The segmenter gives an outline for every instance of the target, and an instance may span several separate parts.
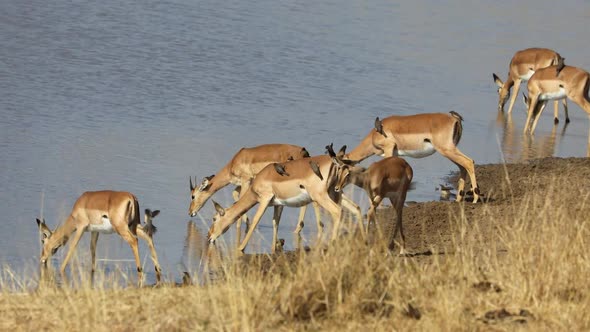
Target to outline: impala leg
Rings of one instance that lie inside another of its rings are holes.
[[[538,98],[537,96],[533,96],[529,93],[530,98],[529,102],[529,106],[527,112],[527,117],[524,128],[523,133],[527,134],[530,124],[534,114],[537,107],[538,102]]]
[[[461,164],[455,163],[458,167],[460,171],[460,173],[457,188],[457,193],[456,200],[457,202],[461,202],[465,196],[466,195],[464,187],[465,187],[465,181],[467,177],[468,173],[466,169]]]
[[[465,175],[464,171],[466,171],[470,178],[474,198],[472,203],[477,203],[480,194],[476,179],[475,172],[475,168],[474,161],[465,155],[464,155],[458,148],[454,147],[449,149],[443,149],[439,150],[439,153],[446,157],[460,167],[461,177],[458,184],[458,188],[457,201],[461,201],[465,193],[464,192]]]
[[[547,104],[547,101],[544,100],[539,103],[539,105],[538,112],[534,115],[534,119],[533,124],[530,131],[531,135],[533,135],[536,127],[541,115]]]
[[[519,90],[521,83],[521,79],[518,78],[514,80],[514,91],[511,96],[510,102],[507,114],[511,114],[515,101],[518,95]]]
[[[240,244],[242,232],[241,234],[241,226],[243,220],[246,226],[245,229],[245,232],[248,232],[249,224],[249,220],[246,213],[244,213],[236,222],[236,243],[238,247]],[[249,179],[242,179],[241,182],[241,186],[239,186],[239,196],[236,200],[237,194],[234,194],[234,198],[236,201],[240,199],[248,190],[250,185]]]
[[[554,125],[557,125],[559,122],[558,114],[559,108],[559,100],[555,100],[554,103]]]
[[[94,274],[96,269],[96,249],[98,238],[100,233],[96,232],[91,232],[91,240],[90,244],[91,258],[91,281],[93,282],[94,278]]]
[[[382,142],[382,146],[383,152],[382,157],[387,158],[387,157],[391,157],[396,155],[396,151],[395,153],[397,147],[396,143],[392,142],[393,141],[389,139]]]
[[[296,234],[300,234],[300,233],[304,226],[304,219],[307,207],[307,205],[305,205],[300,208],[300,210],[299,215],[297,220],[297,224],[296,228],[293,233]]]
[[[379,206],[383,199],[384,198],[378,195],[375,195],[370,201],[370,206],[367,212],[367,231],[368,233],[369,225],[373,222],[376,226],[376,208]]]
[[[323,228],[324,226],[322,222],[321,221],[321,211],[319,210],[319,206],[316,202],[312,202],[312,204],[316,218],[317,229],[318,233],[318,238],[320,238],[323,232]],[[297,226],[294,232],[295,234],[299,234],[304,226],[304,221],[303,223],[305,213],[307,208],[307,205],[305,205],[300,208],[300,211],[298,219]]]
[[[268,198],[261,198],[259,207],[255,215],[246,235],[244,239],[238,248],[238,252],[243,252],[253,233],[253,232],[258,224],[264,213],[266,209],[269,205],[273,198],[272,196]]]
[[[321,215],[320,206],[317,202],[313,201],[312,204],[316,218],[317,230],[318,234],[316,238],[321,239],[323,233],[324,227],[324,225],[322,221],[321,220]]]
[[[362,214],[359,206],[352,200],[346,196],[345,195],[341,195],[342,201],[341,199],[341,203],[342,207],[354,214],[357,219],[357,222],[361,232],[363,239],[366,239],[367,232],[366,234],[364,224],[362,217]]]
[[[588,95],[589,90],[590,86],[589,78],[586,78],[584,82],[577,87],[573,90],[568,90],[568,97],[581,108],[586,112],[589,117],[590,122],[590,101]],[[589,130],[588,142],[589,146],[588,149],[587,154],[590,158],[590,132]]]
[[[390,239],[389,246],[389,250],[393,249],[393,248],[398,231],[399,231],[401,240],[400,245],[400,255],[405,255],[405,236],[403,232],[402,216],[404,201],[405,203],[405,194],[400,195],[396,194],[388,197],[396,213],[396,226],[393,235]]]
[[[65,258],[61,265],[60,270],[61,274],[64,275],[66,267],[74,252],[84,232],[84,227],[79,227],[81,228],[78,228],[73,236],[72,241],[68,249],[68,251]]]
[[[129,228],[128,229],[126,224],[124,230],[118,231],[119,235],[129,244],[132,250],[134,257],[136,265],[138,276],[138,285],[140,288],[143,284],[143,273],[140,261],[138,246],[138,241],[137,236],[134,235]],[[139,228],[136,229],[139,230]]]
[[[276,245],[278,241],[278,228],[284,206],[274,206],[273,217],[273,235],[271,251],[273,254],[275,253]]]
[[[566,120],[565,121],[566,124],[570,123],[570,120],[568,111],[567,98],[563,98],[562,101],[563,106]]]
[[[317,203],[331,215],[332,219],[333,226],[332,235],[331,241],[333,241],[337,238],[340,225],[341,213],[341,207],[331,199],[327,191],[320,191],[319,193],[315,194],[311,197],[313,201],[317,202]]]
[[[154,243],[153,242],[153,238],[146,233],[142,228],[138,227],[137,230],[137,235],[141,238],[147,243],[150,250],[151,258],[153,262],[155,268],[156,276],[156,282],[158,285],[161,281],[161,268],[158,259],[157,254]]]

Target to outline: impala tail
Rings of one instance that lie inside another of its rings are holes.
[[[141,223],[139,212],[139,204],[136,198],[134,196],[133,201],[133,202],[129,201],[127,205],[127,209],[126,214],[130,217],[128,226],[131,231],[133,235],[137,235],[136,232],[137,225],[140,225]]]
[[[452,116],[458,120],[455,124],[453,130],[453,142],[456,146],[458,144],[462,136],[463,126],[462,128],[462,123],[463,119],[461,115],[454,111],[450,111],[451,117]]]

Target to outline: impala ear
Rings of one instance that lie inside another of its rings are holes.
[[[305,158],[311,157],[310,156],[310,155],[308,151],[307,151],[305,147],[304,146],[301,150],[301,152],[300,152],[302,157]]]
[[[205,177],[200,185],[198,189],[199,192],[204,191],[208,189],[211,185],[210,179],[211,180],[214,176],[215,175],[210,175],[212,176]]]
[[[213,200],[212,201],[216,210],[219,214],[220,216],[224,216],[225,212],[225,209],[219,204]]]
[[[347,146],[345,145],[343,145],[339,151],[337,155],[340,159],[341,158],[345,155],[345,153]]]
[[[46,224],[44,219],[42,220],[41,220],[37,218],[36,221],[38,225],[39,230],[42,235],[43,240],[44,240],[48,238],[52,235],[52,232]]]
[[[330,143],[330,145],[328,145],[324,148],[326,148],[326,151],[330,157],[335,157],[336,155],[336,154],[333,149],[333,143]]]
[[[502,88],[504,84],[502,80],[494,73],[493,72],[493,77],[494,81],[498,87]]]
[[[150,209],[145,209],[145,214],[151,218],[153,218],[157,216],[160,212],[159,210],[156,210],[152,212]]]

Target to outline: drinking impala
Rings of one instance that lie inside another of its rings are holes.
[[[56,251],[67,243],[73,233],[71,242],[65,257],[61,265],[60,270],[63,274],[84,232],[91,232],[91,238],[92,275],[95,268],[95,252],[99,234],[109,234],[116,233],[124,239],[131,247],[134,257],[138,274],[138,284],[141,285],[143,281],[143,274],[138,249],[138,236],[145,240],[149,246],[156,273],[157,282],[161,281],[161,270],[151,235],[156,231],[151,221],[159,212],[146,210],[146,230],[140,223],[140,214],[138,201],[134,195],[128,192],[104,191],[84,192],[76,201],[70,214],[64,223],[59,226],[52,232],[43,220],[36,219],[42,238],[42,250],[40,260],[41,264],[46,268],[47,262]]]
[[[510,63],[508,77],[504,83],[496,74],[493,74],[494,81],[498,86],[499,101],[498,102],[498,110],[503,112],[505,103],[511,95],[510,91],[513,85],[515,90],[510,101],[508,112],[510,114],[514,105],[520,86],[521,82],[527,82],[537,70],[553,65],[561,64],[560,69],[563,65],[563,57],[558,53],[552,50],[544,48],[528,48],[515,53]],[[558,124],[558,102],[556,99],[554,107],[554,123]],[[568,111],[567,102],[564,98],[563,103],[566,120],[566,124],[570,122]]]
[[[333,224],[332,239],[336,238],[338,232],[341,215],[341,206],[335,202],[340,200],[340,195],[333,190],[336,179],[334,175],[337,167],[330,156],[321,155],[303,159],[289,161],[282,164],[284,170],[289,174],[288,176],[280,175],[272,164],[262,169],[254,179],[248,189],[235,204],[226,209],[215,203],[216,213],[208,233],[208,242],[213,242],[220,236],[243,214],[255,205],[260,204],[253,219],[252,224],[238,249],[243,251],[252,235],[264,212],[268,206],[274,206],[272,251],[278,238],[277,233],[283,206],[300,207],[315,201],[331,215]],[[309,162],[316,163],[322,177],[318,176]],[[358,216],[358,211],[351,211]]]
[[[236,201],[247,192],[253,178],[264,168],[268,165],[274,163],[279,163],[309,157],[309,153],[304,147],[286,144],[267,144],[254,147],[240,149],[228,163],[219,171],[214,175],[204,178],[200,185],[194,185],[190,179],[191,202],[189,208],[189,215],[194,217],[212,195],[224,187],[230,184],[234,184],[238,193],[233,196]],[[319,229],[321,224],[319,207],[314,203],[313,205]],[[238,245],[240,241],[241,231],[241,220],[238,220],[236,226]],[[305,204],[300,211],[298,225],[302,224],[306,209]],[[297,228],[296,233],[300,232],[301,228]]]
[[[578,105],[590,116],[590,100],[588,95],[590,80],[590,74],[582,69],[570,66],[566,66],[556,75],[557,66],[552,66],[538,70],[530,79],[527,85],[529,93],[528,102],[528,111],[527,118],[524,129],[525,134],[530,128],[530,134],[533,134],[540,116],[548,101],[568,98]]]

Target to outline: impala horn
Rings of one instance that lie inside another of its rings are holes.
[[[191,193],[195,188],[195,187],[192,182],[192,176],[189,176],[189,181],[190,189]]]

